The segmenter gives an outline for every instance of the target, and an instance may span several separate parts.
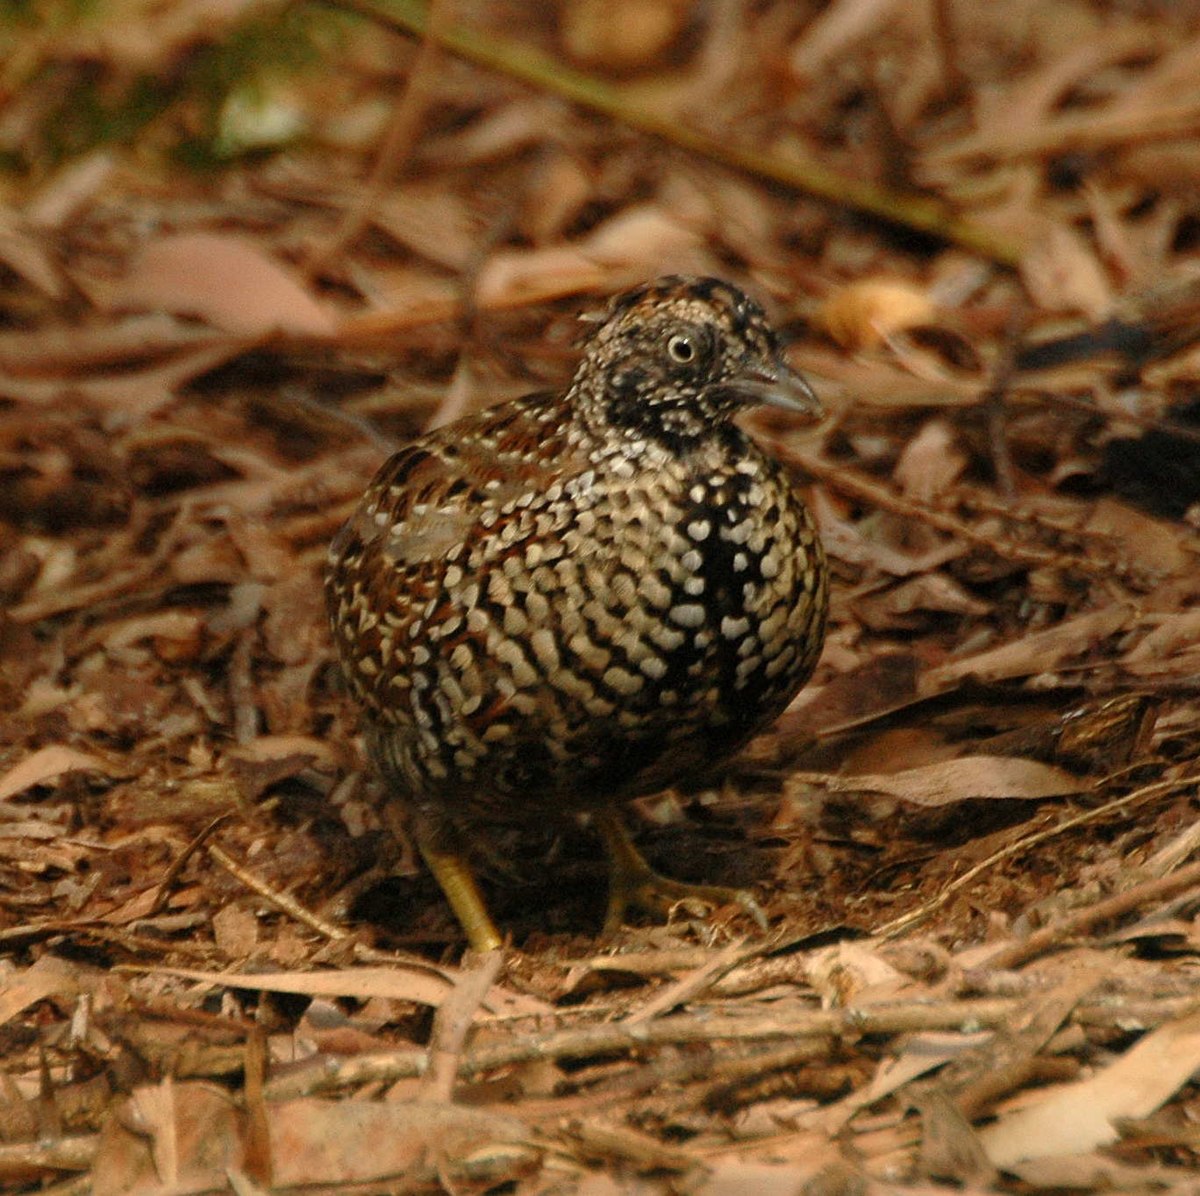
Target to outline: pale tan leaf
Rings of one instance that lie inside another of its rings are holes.
[[[155,968],[155,974],[172,976],[204,983],[265,991],[308,995],[353,997],[363,1000],[378,998],[405,1000],[436,1007],[453,991],[452,973],[441,973],[433,964],[426,967],[397,963],[386,967],[351,967],[334,971],[308,972],[295,971],[252,973],[219,972],[171,968]],[[493,988],[483,1005],[491,1013],[549,1013],[551,1008],[540,1000],[502,988]]]
[[[32,753],[0,776],[0,800],[4,800],[16,794],[38,785],[50,783],[69,772],[96,772],[111,775],[109,766],[97,756],[58,744],[46,746]]]
[[[74,995],[79,989],[78,973],[73,966],[51,955],[45,955],[30,967],[10,972],[0,980],[0,1026],[3,1026],[28,1007],[51,996]]]
[[[199,317],[227,332],[257,337],[279,331],[300,335],[331,336],[337,329],[337,319],[293,275],[249,239],[231,234],[196,232],[164,236],[147,244],[125,278],[110,288],[106,299],[117,309],[162,310]]]
[[[1079,792],[1087,784],[1066,771],[1033,760],[999,756],[971,756],[886,774],[869,774],[831,777],[828,784],[832,790],[842,792],[868,791],[880,793],[923,806],[940,806],[974,798],[1019,799],[1030,800]]]
[[[490,1112],[430,1102],[409,1104],[301,1099],[271,1105],[269,1125],[274,1186],[279,1190],[294,1186],[338,1186],[403,1176],[409,1184],[442,1179],[449,1184],[472,1159],[494,1161],[500,1172],[488,1177],[490,1186],[535,1167],[540,1157],[523,1122]]]
[[[1047,219],[1039,234],[1033,236],[1020,264],[1022,278],[1036,303],[1047,311],[1080,312],[1092,320],[1100,320],[1111,311],[1113,296],[1109,282],[1096,254],[1075,229],[1064,223]]]
[[[1002,1167],[1025,1160],[1054,1155],[1080,1154],[1117,1140],[1118,1133],[1113,1123],[1118,1118],[1146,1118],[1168,1099],[1200,1068],[1200,1013],[1167,1023],[1150,1033],[1117,1060],[1089,1078],[1045,1092],[1038,1099],[1002,1116],[980,1134],[991,1162]]]

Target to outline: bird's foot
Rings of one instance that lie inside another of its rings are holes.
[[[610,856],[610,883],[607,909],[603,933],[610,936],[621,928],[629,911],[634,909],[665,919],[681,906],[697,903],[707,910],[730,904],[741,905],[763,931],[767,929],[767,919],[759,904],[749,892],[725,886],[688,883],[665,877],[653,870],[636,848],[616,811],[607,808],[594,815],[594,823],[603,837]]]

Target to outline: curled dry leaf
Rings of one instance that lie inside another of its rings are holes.
[[[300,281],[247,238],[230,234],[195,232],[164,236],[147,244],[123,280],[108,288],[107,301],[115,309],[163,310],[201,318],[234,335],[261,336],[277,332],[311,336],[332,336],[338,324],[329,310],[315,299]]]
[[[806,978],[820,997],[823,1008],[835,1008],[894,997],[905,977],[877,953],[862,945],[849,942],[843,942],[812,952],[805,973]]]
[[[306,971],[266,972],[241,974],[170,968],[154,969],[156,973],[209,984],[273,992],[320,996],[353,997],[360,1000],[379,998],[410,1001],[436,1007],[445,1000],[453,988],[454,971],[431,965],[395,963],[385,967],[357,967],[318,972]],[[484,1010],[499,1015],[542,1015],[552,1010],[538,999],[495,986],[484,1001]]]
[[[585,239],[570,246],[561,246],[532,251],[504,250],[493,255],[479,273],[477,299],[480,306],[500,308],[549,299],[583,291],[617,288],[636,279],[664,271],[701,244],[697,232],[675,221],[655,204],[634,206],[602,224]]]
[[[876,347],[895,333],[920,325],[931,323],[937,310],[924,289],[904,279],[874,278],[850,283],[837,291],[825,301],[818,313],[819,320],[831,337],[845,347],[858,350]]]
[[[1064,620],[1056,626],[1001,646],[927,670],[920,678],[919,687],[922,696],[930,696],[973,676],[981,681],[993,681],[1022,676],[1037,676],[1055,668],[1065,660],[1079,655],[1128,625],[1134,616],[1132,610],[1121,604],[1114,603],[1099,610],[1086,612]]]
[[[16,764],[0,777],[0,800],[4,800],[35,786],[54,782],[65,774],[73,772],[96,772],[112,776],[111,766],[97,756],[58,744],[39,749]]]

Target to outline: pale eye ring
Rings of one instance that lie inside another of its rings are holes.
[[[677,363],[684,364],[692,362],[696,356],[696,347],[691,337],[684,334],[674,334],[668,340],[667,349],[670,356]]]

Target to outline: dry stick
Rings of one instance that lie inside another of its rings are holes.
[[[993,368],[990,380],[981,400],[984,409],[992,459],[998,487],[1003,497],[1010,505],[1015,502],[1017,491],[1011,454],[1006,435],[1006,413],[1005,399],[1016,371],[1017,356],[1029,314],[1026,302],[1016,302],[1009,312],[999,358]]]
[[[18,1176],[23,1180],[27,1180],[29,1172],[41,1170],[87,1170],[91,1165],[99,1148],[100,1138],[99,1134],[67,1136],[51,1142],[0,1143],[0,1180]]]
[[[155,917],[165,909],[175,882],[184,867],[197,850],[210,838],[212,834],[223,822],[233,816],[227,812],[215,817],[189,842],[179,856],[169,867],[160,885],[146,917],[151,918]]]
[[[1108,577],[1123,572],[1120,563],[1033,547],[979,532],[958,518],[903,498],[881,484],[842,464],[832,464],[812,455],[781,446],[778,454],[839,491],[905,517],[921,521],[937,529],[962,538],[1002,558],[1038,567],[1054,567],[1078,570],[1088,574]]]
[[[460,1063],[460,1076],[470,1077],[498,1068],[566,1058],[576,1058],[699,1043],[705,1045],[723,1041],[749,1042],[805,1038],[782,1049],[796,1053],[794,1057],[827,1055],[837,1034],[895,1034],[933,1030],[963,1031],[1006,1026],[1024,1006],[1019,998],[994,998],[972,1001],[912,1003],[837,1011],[817,1011],[781,1018],[776,1012],[738,1019],[682,1014],[630,1029],[614,1022],[590,1031],[569,1030],[468,1052]],[[424,1048],[409,1047],[343,1058],[319,1056],[269,1080],[265,1089],[267,1100],[281,1100],[373,1083],[388,1083],[424,1075],[429,1057]],[[1195,1012],[1200,996],[1182,996],[1131,1002],[1105,1000],[1099,1004],[1076,1007],[1071,1019],[1076,1024],[1107,1027],[1152,1026]],[[692,1082],[700,1065],[708,1074],[709,1062],[684,1059],[677,1069],[663,1069],[658,1086]],[[627,1096],[646,1090],[641,1075],[630,1080]],[[582,1098],[562,1098],[560,1112],[572,1112]],[[528,1102],[534,1115],[546,1109],[548,1102]],[[596,1093],[596,1107],[607,1103],[610,1092]],[[231,1048],[233,1065],[241,1065],[240,1048]],[[521,1116],[523,1105],[512,1110]]]
[[[425,37],[458,56],[699,155],[745,173],[788,186],[843,208],[848,207],[954,242],[971,251],[1006,266],[1016,266],[1020,257],[1019,245],[1002,234],[962,218],[941,200],[879,188],[867,181],[834,171],[813,157],[794,154],[786,158],[746,148],[732,138],[720,138],[681,125],[663,113],[643,106],[606,82],[573,69],[534,47],[491,33],[478,32],[459,25],[430,28],[429,7],[421,0],[393,0],[383,9],[365,0],[324,0],[330,6],[351,11],[383,25]]]
[[[1082,825],[1098,820],[1110,814],[1151,799],[1178,787],[1200,783],[1200,776],[1192,776],[1151,784],[1122,797],[1077,815],[1009,844],[949,883],[938,896],[919,908],[891,921],[876,931],[876,937],[887,940],[894,937],[945,905],[951,896],[974,881],[982,872],[999,862],[1046,840]],[[1016,951],[1014,962],[1019,962],[1054,944],[1067,926],[1085,914],[1125,898],[1136,890],[1132,890],[1039,930],[1022,943],[1003,948],[978,966],[990,968],[1015,966],[1013,962],[997,963],[996,959]],[[1040,944],[1027,955],[1024,950],[1036,940]],[[1131,909],[1146,898],[1139,898]],[[1086,917],[1079,926],[1088,924]],[[1101,917],[1114,916],[1105,912]],[[1045,937],[1057,929],[1057,934]],[[1138,891],[1146,886],[1137,886]]]
[[[399,104],[395,109],[365,187],[358,200],[346,209],[328,242],[312,254],[307,264],[309,274],[316,274],[364,229],[368,221],[371,208],[383,194],[390,181],[398,177],[411,159],[420,127],[433,95],[433,84],[439,63],[439,49],[432,32],[441,26],[440,11],[443,6],[435,0],[430,9],[429,20],[430,31],[422,39]]]
[[[1147,903],[1164,899],[1200,883],[1200,861],[1167,876],[1142,883],[1112,897],[1051,923],[1030,935],[1027,939],[1001,948],[979,963],[979,967],[993,970],[1013,968],[1100,922],[1115,919]]]
[[[973,1075],[958,1087],[954,1097],[955,1105],[963,1115],[972,1120],[994,1105],[999,1098],[1022,1087],[1040,1064],[1040,1053],[1087,996],[1105,979],[1108,971],[1107,966],[1092,966],[1072,974],[1053,990],[1035,1000],[1032,1010],[1021,1017],[1024,1025],[1008,1027],[1010,1033],[998,1043],[991,1043],[975,1057],[978,1064]]]
[[[265,1191],[272,1186],[272,1159],[269,1128],[269,1116],[264,1093],[264,1087],[267,1067],[267,1042],[263,1027],[256,1025],[249,1028],[244,1045],[244,1075],[243,1096],[246,1114],[246,1124],[244,1133],[242,1169]]]
[[[333,942],[352,940],[350,932],[326,920],[303,906],[290,895],[274,888],[240,865],[217,845],[211,845],[206,849],[213,860],[253,892],[257,893],[285,913],[321,936]],[[429,962],[418,957],[375,950],[353,940],[353,955],[357,961],[379,963],[412,963],[428,969]]]
[[[420,1100],[449,1101],[452,1097],[467,1034],[480,1007],[499,974],[504,958],[504,949],[495,949],[484,954],[476,967],[460,976],[451,993],[438,1007],[434,1020],[426,1072],[422,1080]]]
[[[467,1051],[460,1061],[459,1077],[471,1077],[500,1068],[536,1062],[640,1051],[655,1047],[734,1041],[748,1042],[803,1038],[827,1044],[835,1036],[896,1033],[1004,1025],[1021,1003],[1013,998],[988,998],[962,1001],[911,1002],[789,1014],[774,1010],[753,1016],[677,1015],[634,1026],[617,1023],[551,1032]],[[429,1059],[424,1049],[403,1048],[343,1059],[320,1058],[267,1082],[267,1099],[284,1099],[310,1092],[424,1075]]]
[[[566,1130],[570,1138],[582,1146],[584,1154],[595,1154],[629,1163],[642,1170],[658,1170],[685,1172],[700,1165],[699,1160],[688,1151],[668,1146],[646,1134],[620,1126],[610,1125],[605,1126],[582,1121],[569,1125]]]
[[[908,1032],[932,1029],[956,1029],[964,1025],[995,1026],[1010,1018],[1017,1003],[1007,997],[932,1003],[910,1002],[873,1006],[852,1006],[837,1010],[789,1013],[776,1010],[757,1016],[728,1016],[708,1012],[698,1015],[678,1015],[632,1026],[616,1023],[549,1033],[510,1043],[500,1043],[470,1052],[463,1060],[463,1069],[471,1074],[540,1059],[578,1058],[666,1044],[711,1043],[719,1040],[742,1041],[811,1036],[826,1037]]]
[[[715,980],[736,966],[758,953],[759,947],[747,948],[741,940],[729,944],[696,969],[659,992],[644,1005],[621,1020],[623,1025],[630,1026],[648,1021],[694,998],[713,984]]]
[[[321,936],[332,941],[340,941],[349,937],[348,932],[305,908],[291,896],[274,888],[239,864],[221,848],[215,844],[209,846],[207,852],[212,859],[249,889],[263,897],[285,913]]]

